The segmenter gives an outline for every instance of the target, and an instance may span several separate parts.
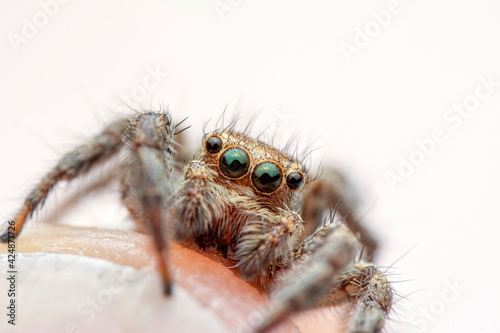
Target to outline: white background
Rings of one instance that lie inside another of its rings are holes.
[[[313,166],[330,164],[344,171],[357,186],[361,198],[360,213],[367,213],[365,221],[383,243],[377,262],[387,267],[413,248],[389,270],[403,299],[397,303],[387,332],[499,332],[499,265],[496,260],[500,214],[498,210],[500,155],[500,86],[455,128],[443,118],[448,109],[474,95],[482,76],[500,82],[500,3],[495,1],[400,1],[385,27],[378,26],[372,14],[390,6],[391,1],[272,1],[209,1],[80,1],[51,7],[52,17],[45,14],[39,2],[0,2],[0,147],[1,157],[0,216],[5,219],[20,205],[25,194],[65,151],[96,133],[109,120],[128,113],[120,96],[139,90],[149,70],[157,68],[163,73],[156,87],[131,103],[133,107],[156,110],[168,106],[178,121],[188,116],[190,143],[199,145],[202,125],[211,118],[209,129],[227,106],[227,115],[237,111],[247,116],[261,111],[254,128],[257,132],[268,125],[277,130],[277,142],[282,144],[295,129],[302,147],[320,148],[312,153]],[[86,200],[60,219],[59,223],[130,226],[114,189],[93,200]],[[419,153],[416,141],[430,139],[435,128],[441,128],[446,136],[406,178],[392,189],[385,177],[386,172],[396,173],[401,161]],[[347,58],[340,45],[356,45],[356,36],[367,27],[373,29],[365,43]],[[449,284],[461,285],[457,290],[450,289]],[[40,26],[30,32],[29,24]]]

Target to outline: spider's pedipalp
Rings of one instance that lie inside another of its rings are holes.
[[[202,161],[194,160],[187,164],[184,170],[184,180],[179,187],[179,195],[174,205],[176,207],[174,213],[176,222],[174,226],[174,238],[178,240],[195,239],[205,234],[209,233],[213,226],[214,221],[218,221],[222,220],[224,212],[224,203],[223,198],[227,196],[221,186],[216,185],[214,179],[218,176],[213,170]]]
[[[268,213],[257,211],[253,218],[256,222],[251,222],[242,228],[237,246],[236,258],[239,260],[239,270],[243,277],[248,280],[255,279],[260,273],[261,284],[266,285],[271,281],[264,281],[270,277],[265,274],[269,270],[272,272],[276,271],[277,259],[287,252],[291,242],[302,231],[304,223],[299,215],[292,211],[287,211],[283,210],[277,218]],[[260,212],[261,216],[257,215]]]
[[[122,136],[126,127],[126,123],[123,119],[112,123],[101,132],[86,142],[63,156],[55,167],[42,178],[42,179],[26,198],[23,205],[14,217],[15,225],[15,237],[20,233],[26,220],[32,217],[33,213],[44,204],[49,193],[58,182],[64,180],[69,181],[87,172],[95,165],[104,161],[111,156],[117,153],[122,145]],[[7,242],[7,229],[0,236],[0,241]]]

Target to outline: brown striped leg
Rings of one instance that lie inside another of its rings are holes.
[[[51,171],[45,175],[42,179],[26,198],[22,206],[14,217],[15,225],[15,237],[20,233],[25,223],[34,213],[38,209],[42,207],[48,195],[54,186],[62,180],[69,181],[85,173],[98,163],[102,162],[119,151],[119,149],[122,145],[122,136],[125,130],[125,120],[120,120],[113,123],[107,127],[100,133],[87,142],[77,147],[65,155]],[[7,230],[2,230],[0,237],[2,242],[7,242]]]

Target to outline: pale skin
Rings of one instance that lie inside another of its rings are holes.
[[[94,138],[64,156],[56,167],[44,177],[37,187],[30,193],[15,218],[16,228],[14,234],[19,233],[28,217],[43,204],[48,194],[57,182],[74,178],[107,159],[124,146],[128,151],[128,158],[120,169],[123,201],[140,228],[152,236],[157,255],[157,267],[163,282],[163,292],[170,296],[174,282],[171,266],[171,238],[190,247],[217,257],[243,279],[263,292],[272,294],[273,304],[269,306],[255,332],[269,332],[283,324],[290,315],[306,310],[350,303],[356,307],[348,331],[353,332],[380,332],[392,304],[392,288],[378,268],[373,264],[356,259],[360,242],[368,249],[366,259],[371,259],[376,243],[358,221],[346,212],[340,211],[344,218],[344,224],[322,221],[324,210],[337,203],[340,193],[311,185],[308,189],[310,180],[305,169],[298,160],[271,146],[230,128],[222,128],[205,137],[200,157],[188,163],[183,171],[183,181],[175,185],[174,158],[178,145],[174,140],[176,129],[169,114],[146,112],[115,122]],[[317,226],[307,238],[300,237],[306,224]],[[313,205],[322,195],[328,197],[324,205]],[[315,184],[328,184],[326,179]],[[1,239],[6,240],[5,232]]]
[[[30,229],[16,240],[16,253],[46,253],[55,263],[59,254],[74,254],[104,259],[122,265],[130,266],[143,271],[147,274],[154,274],[154,269],[151,269],[151,258],[155,257],[156,253],[151,237],[141,233],[93,228],[83,228],[67,226],[55,226],[46,224]],[[177,284],[180,288],[188,290],[198,302],[210,307],[214,298],[221,297],[217,290],[231,286],[231,306],[225,305],[225,309],[215,308],[210,309],[213,316],[231,331],[237,331],[239,324],[248,317],[248,310],[268,303],[265,297],[252,286],[243,281],[216,261],[215,255],[208,258],[204,255],[175,244],[171,244],[171,250],[172,262],[183,276],[189,276],[201,269],[205,274],[202,280],[192,281],[185,279],[180,279]],[[283,326],[272,332],[343,332],[337,312],[321,310],[318,314],[308,313],[293,318],[293,322],[285,322]],[[163,318],[161,327],[157,331],[178,331],[183,328],[169,322],[168,318]],[[21,305],[18,310],[22,316],[23,321],[40,313],[28,314]],[[33,286],[22,283],[18,285],[19,291],[26,293],[30,291]],[[50,312],[59,312],[64,310],[64,302],[56,302],[62,309],[50,308]],[[88,295],[83,292],[72,296],[76,299],[85,299]],[[8,253],[6,244],[0,244],[0,254]],[[58,288],[76,289],[74,285],[69,284]],[[200,321],[200,332],[205,328],[206,323]],[[193,310],[185,309],[193,316],[197,316]],[[165,303],[170,302],[175,302],[175,296],[170,300],[165,299]],[[71,270],[71,266],[61,268]],[[179,306],[183,306],[182,302],[178,300]],[[234,306],[242,303],[246,306]],[[106,332],[107,328],[103,328],[102,332]],[[34,300],[37,295],[31,295]],[[43,275],[43,270],[38,273]],[[45,310],[40,308],[41,313]],[[105,316],[106,312],[100,315]]]

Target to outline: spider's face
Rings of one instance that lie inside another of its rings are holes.
[[[302,188],[307,181],[307,175],[302,165],[274,147],[242,134],[228,131],[213,134],[205,138],[201,159],[219,175],[219,179],[225,183],[229,182],[239,188],[250,189],[254,194],[265,197],[287,197]]]

